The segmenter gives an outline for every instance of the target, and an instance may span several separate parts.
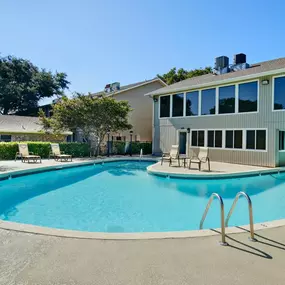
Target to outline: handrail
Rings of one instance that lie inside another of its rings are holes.
[[[218,194],[216,193],[212,193],[212,195],[211,195],[207,205],[205,209],[204,213],[200,222],[200,229],[204,228],[203,227],[203,224],[206,217],[209,209],[213,200],[215,197],[219,199],[221,211],[221,232],[222,240],[220,243],[220,244],[225,246],[229,244],[226,242],[225,231],[224,213],[224,205],[222,197]]]
[[[236,204],[239,199],[240,196],[244,196],[247,200],[248,204],[249,215],[250,225],[250,238],[248,238],[252,241],[257,241],[254,236],[253,216],[252,209],[252,203],[250,197],[244,192],[238,192],[227,216],[225,224],[227,228],[229,220],[235,208]]]

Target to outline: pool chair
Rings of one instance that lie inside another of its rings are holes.
[[[51,143],[51,152],[49,156],[49,158],[52,157],[57,161],[59,161],[60,160],[61,162],[70,160],[71,162],[72,160],[72,156],[68,154],[64,154],[64,153],[60,151],[60,148],[58,143]]]
[[[24,162],[29,162],[27,163],[33,162],[35,163],[39,161],[41,164],[41,157],[39,155],[35,155],[33,152],[29,152],[27,143],[19,143],[18,146],[19,152],[16,153],[15,160],[15,162],[17,158],[21,158],[21,161]]]
[[[209,152],[209,148],[205,147],[200,147],[199,150],[198,156],[195,156],[190,159],[189,164],[189,169],[191,168],[191,164],[194,163],[198,164],[199,170],[200,172],[201,170],[201,164],[204,163],[208,163],[208,170],[210,173],[210,163]]]
[[[169,166],[171,166],[172,162],[176,160],[178,161],[178,165],[180,166],[178,145],[173,145],[172,144],[171,149],[169,153],[163,153],[161,160],[161,164],[162,166],[164,161],[169,161]]]

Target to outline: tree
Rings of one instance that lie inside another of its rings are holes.
[[[81,130],[85,139],[92,145],[92,141],[97,140],[96,147],[96,154],[98,154],[101,145],[108,131],[111,132],[115,132],[127,130],[132,128],[128,121],[129,114],[131,110],[129,103],[126,101],[117,101],[110,97],[95,97],[90,94],[88,95],[76,94],[71,100],[64,96],[60,101],[53,105],[53,116],[50,118],[46,118],[43,111],[40,112],[40,120],[45,130],[49,130],[51,129],[56,133],[65,130],[69,130],[74,132],[77,130]]]
[[[64,90],[68,88],[69,83],[66,78],[68,76],[64,73],[59,73],[57,72],[54,74],[44,69],[41,69],[34,65],[29,61],[24,59],[11,56],[5,57],[0,57],[0,113],[5,114],[16,113],[23,113],[27,112],[31,109],[37,108],[39,100],[43,98],[48,98],[56,96],[62,97]]]
[[[174,68],[170,69],[170,71],[162,75],[156,75],[162,80],[169,85],[170,84],[176,83],[185,79],[194,77],[210,73],[212,73],[212,68],[210,67],[205,67],[203,70],[203,68],[191,70],[188,71],[182,68],[181,68],[176,71],[176,68]]]

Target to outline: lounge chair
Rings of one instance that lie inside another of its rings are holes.
[[[71,162],[72,160],[72,155],[66,154],[64,154],[64,153],[60,151],[60,148],[58,143],[51,143],[51,152],[49,157],[54,157],[55,160],[58,161],[60,160],[61,162],[64,161],[68,161],[70,159]]]
[[[172,145],[171,149],[169,153],[163,153],[161,160],[161,165],[162,165],[164,161],[169,161],[169,166],[171,166],[171,165],[174,160],[178,160],[178,164],[180,167],[179,154],[179,146],[177,145]]]
[[[198,164],[199,170],[200,172],[201,170],[201,164],[204,163],[208,163],[208,171],[210,171],[210,163],[209,152],[209,148],[205,147],[200,147],[199,150],[198,156],[195,156],[190,159],[189,164],[189,169],[191,168],[191,164],[194,163]]]
[[[26,162],[30,163],[31,161],[35,163],[39,160],[41,164],[41,157],[39,155],[35,155],[33,152],[29,152],[27,143],[20,143],[18,144],[19,152],[16,153],[15,160],[15,162],[17,158],[20,157],[22,162]]]

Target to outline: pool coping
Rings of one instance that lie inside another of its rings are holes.
[[[6,221],[0,219],[0,229],[9,230],[27,233],[67,238],[88,239],[113,240],[137,240],[160,239],[185,238],[203,237],[216,235],[220,235],[220,228],[199,230],[160,232],[146,232],[124,233],[93,232],[72,230],[60,229]],[[145,157],[141,158],[137,157],[114,157],[110,158],[96,159],[88,161],[49,166],[41,166],[37,168],[30,169],[12,170],[0,174],[0,180],[3,180],[20,176],[39,173],[67,168],[79,167],[118,161],[140,161],[158,162],[160,158],[150,157]],[[240,173],[214,174],[210,174],[211,179],[221,177],[225,178],[258,175],[262,172],[266,174],[282,172],[285,171],[285,167],[269,169],[254,171],[249,171]],[[254,224],[255,231],[271,228],[285,226],[285,219],[282,219],[259,223]],[[197,178],[197,174],[182,174],[162,172],[158,171],[160,173],[149,172],[150,165],[147,169],[148,173],[160,176],[180,178]],[[226,228],[226,234],[231,234],[242,233],[245,231],[249,231],[249,224],[237,227],[230,227]],[[207,174],[202,174],[198,179],[206,178]]]
[[[165,171],[154,169],[155,165],[156,165],[161,162],[157,162],[156,164],[151,165],[147,167],[147,172],[152,175],[169,178],[195,179],[220,179],[235,178],[246,177],[262,175],[271,174],[277,174],[283,172],[285,172],[285,167],[278,167],[265,169],[251,170],[235,172],[223,173],[215,173],[215,172],[207,174],[191,173],[178,173]]]
[[[104,240],[142,240],[163,239],[186,238],[193,238],[204,237],[220,235],[221,228],[210,229],[194,230],[185,231],[163,232],[146,232],[124,233],[91,232],[85,231],[81,231],[61,229],[38,226],[33,225],[7,221],[0,220],[0,229],[4,230],[8,230],[26,233],[67,238],[85,239]],[[254,230],[257,231],[285,226],[285,219],[276,220],[262,223],[254,223]],[[248,232],[250,231],[249,225],[242,225],[244,226],[228,227],[226,229],[226,235],[230,234],[234,234]]]

